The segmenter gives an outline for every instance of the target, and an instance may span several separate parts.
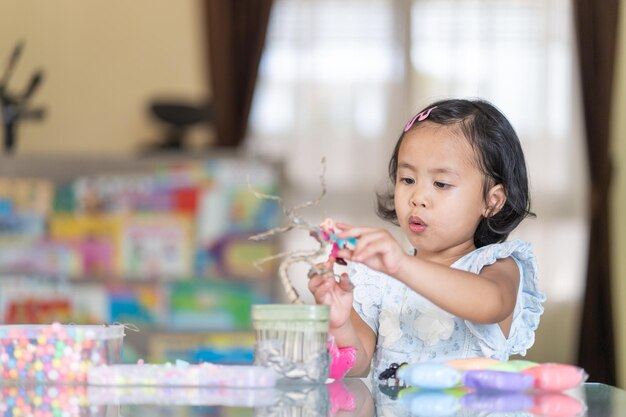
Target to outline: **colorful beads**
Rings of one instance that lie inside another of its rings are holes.
[[[54,322],[52,325],[0,325],[0,378],[5,381],[42,382],[86,382],[88,369],[93,366],[120,363],[124,332],[123,325],[108,326],[86,325],[63,325]]]
[[[17,417],[22,416],[56,417],[69,416],[105,415],[106,407],[90,405],[88,397],[88,387],[79,385],[48,386],[38,385],[34,386],[28,385],[1,385],[0,390],[0,415]]]

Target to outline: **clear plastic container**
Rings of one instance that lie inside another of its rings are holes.
[[[121,363],[124,332],[124,325],[63,325],[55,322],[51,325],[0,325],[0,377],[4,383],[86,383],[89,369],[94,366]]]
[[[254,364],[274,369],[279,375],[278,383],[294,382],[303,383],[323,383],[328,379],[329,369],[328,336],[329,322],[329,307],[325,305],[310,305],[266,304],[266,305],[252,305],[252,321],[256,334],[255,355]]]

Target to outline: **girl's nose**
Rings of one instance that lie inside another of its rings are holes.
[[[412,194],[410,199],[410,203],[412,207],[419,207],[417,206],[426,207],[427,205],[427,201],[426,196],[423,190],[416,189]]]

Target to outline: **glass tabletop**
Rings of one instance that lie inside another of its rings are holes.
[[[327,384],[278,386],[270,389],[249,389],[217,387],[107,387],[79,385],[0,386],[0,416],[82,417],[175,416],[310,416],[331,417],[354,416],[417,416],[542,416],[565,417],[571,416],[610,417],[622,415],[626,409],[626,391],[603,384],[587,383],[578,388],[564,392],[503,393],[473,392],[459,390],[429,391],[372,384],[372,380],[349,378]]]

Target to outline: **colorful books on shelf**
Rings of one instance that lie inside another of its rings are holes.
[[[114,276],[116,272],[115,268],[116,250],[115,243],[118,238],[122,224],[121,216],[105,215],[89,215],[55,214],[50,218],[49,227],[49,233],[51,241],[61,242],[74,248],[81,258],[82,275],[92,278]]]
[[[82,276],[84,272],[82,261],[82,256],[70,245],[54,242],[44,242],[32,242],[12,243],[4,242],[0,243],[0,270],[4,274],[14,274],[57,277],[71,277]]]
[[[199,330],[203,329],[215,331],[232,330],[244,330],[252,328],[250,314],[252,304],[268,302],[268,294],[264,294],[249,285],[227,281],[207,280],[195,280],[172,282],[169,286],[169,298],[167,327],[182,330]]]
[[[109,312],[108,323],[129,323],[141,327],[145,326],[152,327],[157,327],[162,325],[165,313],[163,299],[166,295],[167,291],[162,286],[151,283],[123,283],[108,284],[107,289],[109,304]]]
[[[9,212],[11,213],[0,214],[0,242],[13,243],[34,242],[45,238],[46,234],[46,218],[40,214],[28,213],[21,213]],[[3,204],[0,201],[0,206]]]
[[[49,323],[53,321],[84,323],[124,323],[150,329],[168,329],[178,331],[246,331],[251,329],[250,312],[252,304],[269,302],[269,295],[250,285],[240,282],[197,279],[179,282],[109,282],[104,285],[96,281],[76,282],[43,278],[35,280],[16,275],[3,277],[0,281],[0,319],[6,323]]]
[[[24,213],[45,216],[49,214],[51,210],[54,190],[54,186],[51,181],[44,179],[26,178],[0,177],[0,215],[6,214],[6,210],[9,208],[11,213]]]
[[[193,332],[170,332],[154,333],[150,336],[148,357],[152,361],[161,363],[169,361],[183,360],[192,363],[199,363],[206,362],[224,364],[251,364],[253,360],[255,339],[254,331],[213,331],[209,333]]]
[[[171,280],[192,275],[192,262],[194,250],[193,239],[193,219],[188,216],[177,214],[139,214],[128,216],[123,220],[117,245],[119,250],[117,270],[119,276],[136,279],[162,278]]]
[[[107,292],[103,286],[95,284],[87,284],[76,286],[66,282],[56,282],[46,279],[41,279],[34,282],[21,276],[4,276],[0,282],[0,310],[2,322],[9,324],[47,324],[57,321],[64,323],[70,323],[99,324],[107,322],[106,313],[108,309],[107,302]]]
[[[30,242],[45,238],[46,230],[46,218],[51,210],[53,191],[53,185],[50,181],[39,179],[0,177],[0,242],[14,243],[19,242]]]
[[[0,315],[5,323],[48,323],[52,321],[84,323],[126,323],[156,331],[164,329],[177,332],[247,332],[251,329],[250,312],[252,304],[270,302],[277,262],[264,263],[262,271],[254,267],[255,261],[278,253],[277,240],[251,241],[249,237],[278,226],[281,208],[275,199],[259,198],[253,191],[270,195],[280,195],[280,179],[276,166],[258,161],[225,158],[217,160],[167,164],[137,172],[80,177],[68,183],[54,185],[46,180],[0,178]],[[246,363],[251,357],[251,344],[217,346],[213,341],[206,341],[193,348],[169,349],[170,354],[196,362]]]

